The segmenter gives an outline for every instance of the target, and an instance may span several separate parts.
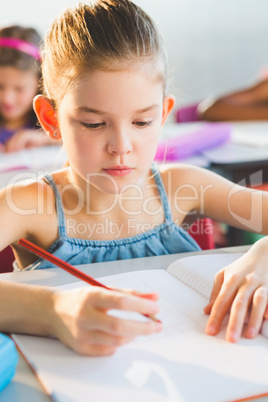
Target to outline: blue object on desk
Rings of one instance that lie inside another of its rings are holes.
[[[0,392],[5,388],[14,376],[16,367],[18,362],[18,354],[14,342],[8,337],[0,333]]]

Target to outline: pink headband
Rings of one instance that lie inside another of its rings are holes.
[[[17,38],[7,37],[0,37],[0,47],[4,47],[11,48],[18,50],[29,55],[40,62],[41,59],[38,46],[35,45],[27,41],[22,40]]]

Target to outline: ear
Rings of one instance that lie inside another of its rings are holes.
[[[33,101],[33,107],[35,112],[42,127],[49,137],[53,139],[58,140],[62,137],[59,130],[57,117],[54,108],[50,99],[42,95],[37,95]]]
[[[175,104],[175,97],[172,95],[167,95],[164,97],[163,104],[162,122],[161,125],[162,125],[162,127],[166,120],[169,115]]]

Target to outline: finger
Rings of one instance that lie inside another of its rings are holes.
[[[117,347],[121,346],[133,340],[134,338],[133,336],[126,338],[127,337],[116,336],[100,331],[85,331],[84,336],[85,339],[82,341],[87,343],[87,344],[108,346]]]
[[[236,288],[232,288],[224,284],[221,290],[212,307],[209,319],[207,324],[206,329],[207,334],[212,335],[216,335],[219,331],[223,320],[230,308],[236,293]]]
[[[226,339],[230,342],[237,342],[241,336],[242,331],[244,324],[247,312],[252,298],[252,290],[249,288],[241,288],[237,294],[233,302],[230,313],[230,316],[226,332]]]
[[[100,344],[94,344],[85,342],[81,343],[74,343],[70,342],[72,343],[66,343],[66,345],[73,349],[76,352],[82,355],[89,356],[106,356],[114,354],[116,352],[117,348],[116,346],[112,346]]]
[[[221,271],[217,273],[214,280],[214,283],[210,297],[210,300],[207,306],[205,306],[203,311],[204,311],[205,314],[210,314],[211,312],[212,307],[221,289],[224,279],[224,271]]]
[[[159,305],[154,301],[121,292],[105,290],[92,292],[92,288],[89,294],[90,301],[93,301],[95,307],[101,310],[108,310],[115,309],[131,311],[135,311],[142,314],[151,315],[156,314],[159,310]]]
[[[157,301],[159,297],[158,293],[154,292],[146,293],[135,290],[128,288],[119,288],[112,286],[108,285],[109,289],[111,290],[111,289],[115,291],[122,292],[128,294],[134,295],[135,296],[142,297],[150,299],[151,299],[155,300],[157,296]]]
[[[82,330],[79,332],[79,336],[75,337],[70,340],[70,346],[78,352],[82,354],[91,354],[95,352],[97,347],[97,350],[102,350],[102,354],[106,350],[111,348],[116,349],[135,339],[132,337],[127,338],[114,336],[100,331],[91,331],[93,330],[88,331]]]
[[[263,320],[264,314],[266,309],[268,297],[267,290],[266,288],[261,286],[255,292],[253,298],[251,312],[248,324],[245,331],[245,337],[249,338],[253,338],[259,333]]]
[[[124,289],[122,290],[128,294],[129,294],[146,299],[150,300],[154,300],[155,301],[159,300],[159,294],[155,292],[147,293],[145,293],[130,289]]]
[[[264,319],[267,320],[268,320],[268,304],[267,306],[264,313]]]
[[[95,329],[114,336],[117,337],[129,338],[132,339],[138,336],[151,334],[156,333],[161,331],[163,327],[161,323],[150,321],[143,322],[139,321],[118,318],[101,312],[95,312],[94,316],[91,314],[89,325],[89,329],[91,329],[93,325]],[[93,321],[94,319],[94,325]]]
[[[112,355],[116,352],[117,348],[115,347],[102,345],[96,344],[94,345],[89,345],[83,353],[84,355],[93,356],[108,356]]]

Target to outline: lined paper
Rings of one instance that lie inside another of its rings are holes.
[[[236,260],[244,254],[240,253],[227,254],[221,254],[201,255],[182,258],[175,261],[168,267],[167,271],[199,293],[209,299],[210,295],[213,285],[215,274],[220,270]]]

